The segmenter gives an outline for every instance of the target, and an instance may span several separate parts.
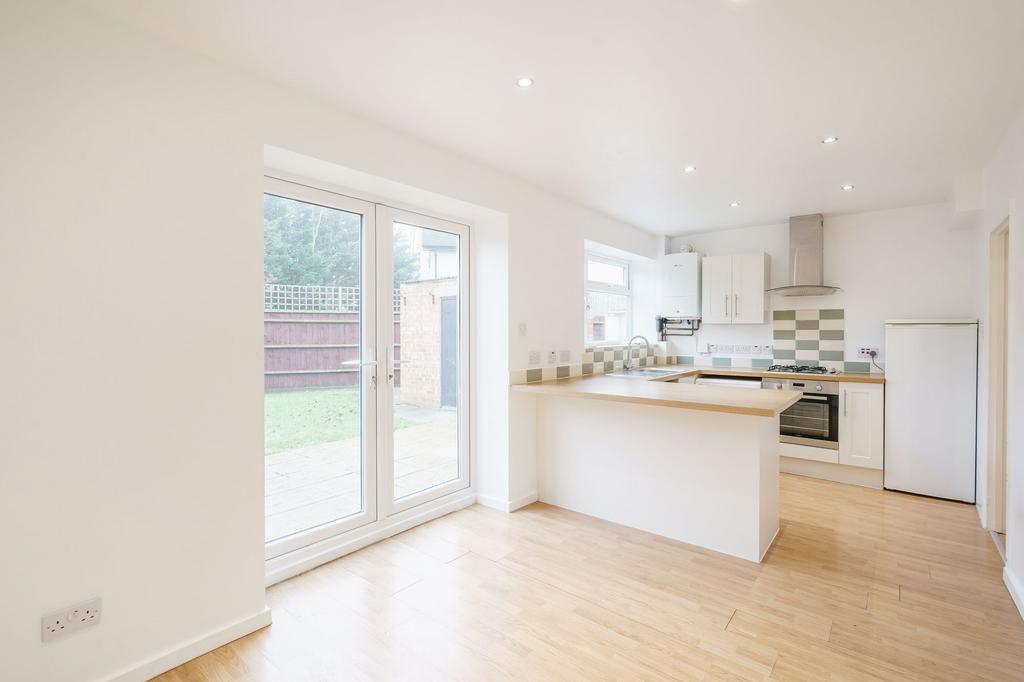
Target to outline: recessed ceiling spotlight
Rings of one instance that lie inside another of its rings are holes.
[[[845,184],[841,186],[841,190],[847,192],[852,191],[855,187],[854,185],[850,184]]]
[[[730,203],[730,206],[735,208],[736,207],[737,207],[741,204],[737,201],[734,201]]]
[[[685,173],[693,173],[696,171],[696,167],[691,165],[689,165],[684,167],[684,169],[683,169]]]
[[[827,136],[820,141],[824,144],[833,144],[839,141],[839,138],[835,136]]]
[[[518,87],[522,88],[526,88],[531,87],[534,83],[534,79],[527,77],[521,77],[516,82]]]

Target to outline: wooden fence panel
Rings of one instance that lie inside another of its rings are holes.
[[[359,384],[359,366],[344,363],[359,360],[360,318],[359,313],[285,312],[266,311],[264,321],[265,391],[351,386]],[[396,361],[401,360],[400,337],[400,316],[395,312],[394,321],[396,344],[394,354]],[[396,371],[396,385],[400,386],[401,372]]]

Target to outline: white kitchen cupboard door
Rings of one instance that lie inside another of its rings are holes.
[[[768,257],[764,252],[732,255],[732,323],[760,324],[765,322],[766,296],[768,269],[767,265]]]
[[[704,324],[724,324],[732,322],[732,305],[733,256],[709,256],[702,259],[702,299],[701,303],[702,319]]]
[[[884,417],[884,388],[882,384],[841,383],[839,402],[839,464],[876,469],[883,469]]]

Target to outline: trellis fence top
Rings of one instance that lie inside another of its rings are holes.
[[[312,312],[335,313],[360,313],[360,287],[276,284],[265,284],[264,293],[264,308],[266,312]],[[393,308],[396,313],[400,311],[400,296],[397,290],[394,294]]]

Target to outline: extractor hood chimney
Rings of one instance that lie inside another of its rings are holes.
[[[838,291],[838,287],[823,285],[823,216],[818,214],[791,217],[789,221],[789,285],[768,290],[783,296],[809,296],[830,295]]]

